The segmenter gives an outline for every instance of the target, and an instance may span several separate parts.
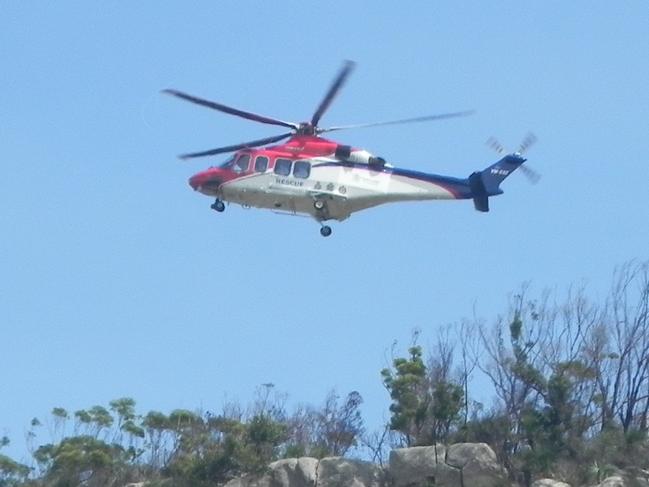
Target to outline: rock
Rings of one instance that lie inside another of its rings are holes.
[[[315,487],[317,478],[318,460],[314,458],[307,457],[303,457],[298,459],[287,459],[274,462],[269,465],[270,472],[269,475],[271,482],[271,487]]]
[[[604,479],[599,485],[599,487],[624,487],[625,485],[625,481],[623,477],[618,475],[613,475],[615,476],[610,476]]]
[[[450,446],[447,451],[446,464],[461,470],[462,481],[462,485],[473,487],[497,487],[507,483],[506,475],[498,462],[495,452],[485,443],[459,443]]]
[[[460,470],[446,464],[446,447],[440,444],[432,446],[416,447],[396,449],[390,453],[389,464],[389,471],[393,487],[426,487],[432,484],[443,487],[461,487]]]
[[[647,477],[647,472],[639,468],[628,468],[615,475],[611,475],[603,480],[597,487],[649,487],[649,480]]]
[[[638,467],[627,467],[618,474],[620,476],[626,481],[626,485],[636,487],[649,487],[649,471],[645,469]]]
[[[352,460],[340,457],[331,457],[320,460],[317,473],[317,487],[385,487],[386,483],[383,470],[378,466],[371,463],[357,460]]]
[[[432,485],[436,487],[501,487],[509,484],[493,450],[484,443],[464,443],[446,447],[442,445],[397,449],[390,452],[389,467],[389,475],[378,466],[368,462],[337,457],[325,458],[319,461],[314,458],[284,459],[270,464],[268,472],[261,476],[245,476],[228,482],[225,487],[428,487]],[[569,485],[549,479],[542,479],[533,487],[570,487]],[[598,487],[621,487],[616,485],[602,485]]]
[[[285,459],[274,462],[269,465],[269,471],[261,476],[254,476],[250,475],[231,480],[224,487],[385,487],[384,476],[381,468],[371,463],[337,457],[323,459],[319,461],[314,458],[305,457],[297,459]]]
[[[538,479],[532,483],[532,487],[571,487],[570,484],[560,481],[555,480],[553,479],[545,478],[543,479]]]
[[[271,487],[271,480],[269,475],[265,475],[261,477],[253,475],[247,475],[242,477],[233,479],[226,483],[224,487]]]

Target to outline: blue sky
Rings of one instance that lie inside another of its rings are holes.
[[[181,407],[217,410],[226,398],[247,402],[261,383],[272,382],[294,402],[319,403],[331,387],[343,394],[356,389],[365,397],[364,413],[371,426],[380,423],[390,403],[378,375],[395,338],[404,349],[414,328],[421,328],[424,346],[439,327],[474,313],[491,320],[506,308],[508,294],[530,279],[538,290],[585,280],[595,296],[605,290],[614,267],[631,258],[648,259],[649,47],[649,7],[645,1],[503,2],[416,2],[380,5],[376,2],[25,2],[0,2],[0,136],[2,168],[0,183],[0,432],[15,440],[9,452],[19,459],[25,455],[21,440],[30,419],[58,406],[74,410],[129,395],[137,400],[140,411]],[[164,87],[177,89],[278,118],[297,121],[309,118],[343,59],[355,59],[358,67],[321,124],[351,124],[475,108],[473,117],[442,122],[336,133],[336,140],[367,149],[397,166],[462,177],[498,159],[483,143],[492,134],[513,149],[530,129],[540,140],[528,153],[530,164],[544,176],[536,187],[514,174],[503,186],[506,194],[492,200],[490,214],[476,213],[469,201],[390,205],[360,213],[334,228],[334,236],[323,240],[314,221],[230,206],[223,215],[209,210],[210,199],[192,192],[186,180],[212,161],[180,162],[174,155],[280,133],[272,128],[206,110],[159,94]]]

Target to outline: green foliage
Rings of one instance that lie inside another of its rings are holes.
[[[381,374],[384,385],[389,392],[392,400],[390,407],[391,416],[390,423],[390,428],[401,433],[405,438],[406,444],[410,446],[415,443],[423,428],[426,420],[431,399],[427,389],[426,378],[426,367],[422,358],[422,349],[418,346],[414,346],[408,349],[409,358],[394,358],[393,363],[393,369],[382,369]]]
[[[135,401],[131,398],[122,398],[110,401],[109,405],[111,410],[117,414],[121,421],[129,421],[134,419],[136,415],[135,412]]]
[[[108,410],[102,406],[93,406],[89,411],[91,422],[96,424],[98,430],[100,430],[112,426],[114,420]]]
[[[21,464],[2,454],[0,454],[0,487],[11,487],[18,486],[21,482],[25,481],[30,473],[30,468],[25,465]],[[0,439],[0,450],[10,444],[10,439],[6,436],[2,436]]]
[[[110,485],[121,478],[121,473],[125,467],[127,458],[124,449],[118,445],[111,445],[90,436],[78,436],[65,439],[56,445],[49,444],[42,446],[33,455],[40,465],[46,468],[45,480],[54,487],[62,487],[75,486],[83,483],[90,486]]]
[[[240,474],[262,472],[271,461],[278,458],[280,445],[286,440],[286,426],[267,415],[255,415],[247,422],[221,416],[203,418],[188,411],[178,410],[171,413],[167,423],[178,436],[178,446],[164,472],[174,480],[174,485],[206,486],[226,481]],[[162,418],[157,414],[153,416],[159,425]]]
[[[392,402],[390,409],[392,415],[390,421],[390,429],[402,433],[406,446],[430,444],[446,440],[454,423],[459,419],[463,405],[464,395],[462,386],[442,375],[431,377],[422,357],[422,349],[418,346],[413,346],[408,350],[410,357],[393,359],[393,369],[382,369],[381,374],[384,385],[389,392]]]
[[[30,473],[29,467],[19,463],[4,455],[0,454],[0,487],[10,487],[17,486],[22,482],[24,482]]]
[[[432,399],[433,397],[431,412],[434,423],[436,429],[433,433],[433,440],[438,438],[443,439],[447,436],[451,423],[459,418],[463,403],[464,396],[462,387],[458,384],[454,383],[441,381],[437,383],[433,384]]]
[[[54,407],[51,413],[55,418],[66,419],[70,418],[69,417],[68,413],[64,408],[58,407]]]

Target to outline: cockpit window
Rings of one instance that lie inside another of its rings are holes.
[[[311,164],[306,161],[296,161],[294,165],[293,172],[294,177],[297,178],[305,179],[309,177],[311,168]]]
[[[240,155],[233,167],[234,172],[242,172],[247,171],[249,167],[250,159],[251,158],[249,154]]]
[[[284,176],[288,176],[291,171],[292,162],[290,159],[286,159],[278,158],[275,162],[274,172],[279,175]]]
[[[268,166],[269,159],[265,156],[257,156],[255,160],[255,171],[258,172],[264,172],[267,170]]]

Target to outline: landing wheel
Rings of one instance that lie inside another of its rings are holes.
[[[223,202],[217,199],[211,206],[212,209],[218,212],[222,212],[225,210],[225,206]]]
[[[327,237],[331,235],[332,231],[331,227],[325,225],[321,227],[320,232],[323,237]]]
[[[314,208],[319,211],[325,208],[325,202],[322,200],[315,200],[313,204]]]

